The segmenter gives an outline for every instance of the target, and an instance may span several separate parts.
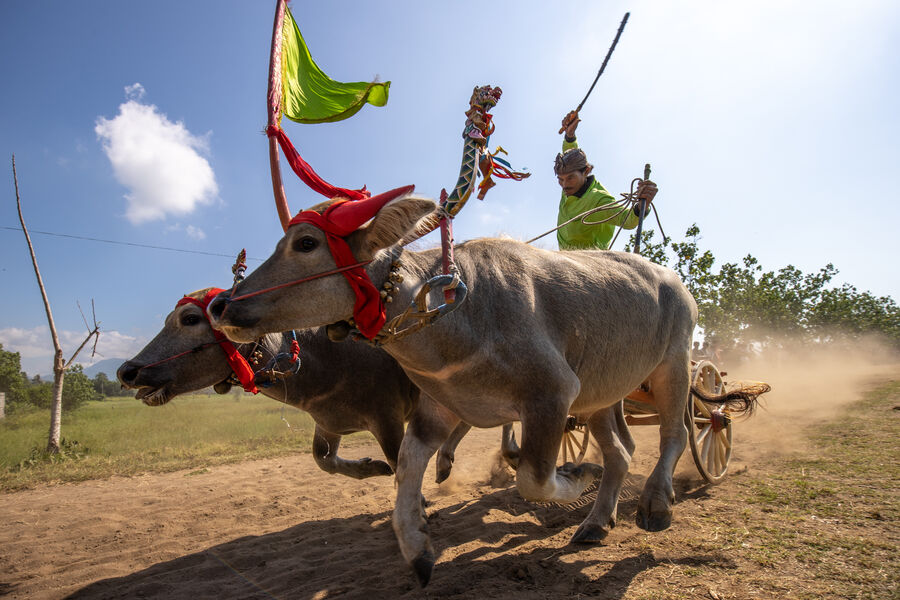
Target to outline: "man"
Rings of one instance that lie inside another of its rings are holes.
[[[587,161],[584,151],[578,148],[575,131],[580,120],[576,112],[572,111],[563,120],[565,135],[561,153],[557,155],[554,167],[562,191],[557,224],[561,224],[588,210],[614,202],[615,198],[591,175],[593,166]],[[557,230],[557,237],[560,250],[591,249],[608,249],[616,228],[620,225],[626,229],[634,229],[638,224],[640,207],[638,203],[633,210],[614,207],[607,211],[598,211],[587,216],[587,222],[598,222],[615,216],[621,212],[619,216],[601,224],[587,225],[579,219]],[[640,182],[636,191],[637,197],[648,203],[653,200],[658,190],[656,184],[648,180]]]

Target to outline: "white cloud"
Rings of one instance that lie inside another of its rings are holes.
[[[33,358],[53,355],[52,340],[47,326],[39,326],[32,329],[24,329],[12,327],[0,329],[0,343],[5,351],[14,352],[19,352],[22,358]]]
[[[168,215],[187,215],[199,205],[208,204],[217,197],[218,189],[213,171],[209,163],[200,153],[209,151],[206,137],[193,135],[181,122],[172,122],[153,105],[141,104],[138,100],[145,92],[139,83],[125,89],[130,99],[119,107],[119,114],[111,120],[100,116],[96,121],[95,131],[112,165],[116,179],[128,189],[126,217],[135,225],[164,218]]]
[[[0,329],[0,343],[5,351],[20,353],[22,368],[25,372],[49,374],[52,370],[53,348],[49,329],[45,324],[31,329],[25,329],[12,327]],[[91,355],[93,340],[82,350],[76,362],[86,366],[107,358],[130,358],[141,350],[148,340],[112,330],[108,331],[101,329],[96,355],[92,360]],[[72,331],[65,330],[58,332],[65,359],[68,360],[87,335],[87,331]]]
[[[188,225],[185,230],[188,236],[193,239],[198,240],[202,240],[206,238],[206,234],[203,230],[192,225]]]
[[[509,207],[504,205],[490,205],[490,209],[481,211],[479,214],[479,220],[482,225],[495,225],[507,222],[511,214],[511,211]]]
[[[190,238],[196,240],[202,240],[206,238],[206,234],[201,228],[191,225],[187,225],[184,229],[185,234]],[[164,233],[175,232],[179,232],[183,229],[181,223],[176,222],[176,223],[169,225],[164,228]]]
[[[127,99],[132,100],[138,100],[142,99],[145,94],[145,88],[141,84],[136,82],[135,84],[125,87],[125,94]]]

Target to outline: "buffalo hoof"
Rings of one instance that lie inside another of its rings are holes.
[[[436,471],[436,475],[435,482],[439,484],[446,480],[449,476],[451,472],[451,467],[447,466],[446,468],[438,468]]]
[[[670,527],[672,519],[672,510],[664,512],[647,514],[643,509],[639,508],[636,517],[636,522],[637,526],[647,531],[661,531]]]
[[[354,462],[354,467],[358,474],[359,478],[366,478],[376,476],[388,476],[393,475],[394,471],[386,461],[374,460],[369,457],[364,457]]]
[[[595,524],[582,523],[571,539],[569,543],[578,544],[593,544],[601,542],[609,534],[609,530],[601,527]]]
[[[604,466],[592,463],[584,463],[577,465],[571,462],[564,463],[564,465],[557,467],[557,473],[579,479],[583,477],[587,477],[592,481],[602,476]]]
[[[508,466],[514,470],[518,470],[519,460],[519,452],[517,448],[515,451],[504,451],[501,453],[502,457]]]
[[[434,567],[435,559],[432,553],[428,551],[426,551],[414,560],[412,565],[420,586],[424,588],[429,582]]]
[[[439,454],[436,463],[436,475],[435,482],[439,484],[446,480],[449,476],[451,472],[454,460],[454,456],[449,454]]]

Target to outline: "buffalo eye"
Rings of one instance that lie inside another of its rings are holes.
[[[310,252],[315,249],[318,245],[318,241],[314,238],[310,236],[304,236],[294,241],[293,246],[293,250],[300,252]]]
[[[201,321],[201,317],[198,315],[193,313],[189,313],[182,316],[181,320],[181,324],[185,326],[193,326],[199,324]]]

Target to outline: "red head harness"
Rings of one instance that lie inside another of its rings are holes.
[[[301,223],[310,223],[325,232],[330,250],[338,268],[353,265],[357,262],[345,238],[375,216],[380,209],[392,200],[410,193],[414,190],[414,186],[407,186],[389,191],[379,195],[355,201],[337,200],[321,214],[310,210],[301,211],[290,222],[289,227]],[[366,338],[373,339],[381,329],[386,320],[385,308],[379,292],[372,283],[363,267],[359,266],[351,269],[343,270],[343,274],[356,295],[354,307],[354,319],[359,330]]]
[[[213,328],[212,330],[217,342],[225,353],[227,360],[233,371],[241,383],[244,390],[256,394],[258,390],[254,382],[254,373],[249,364],[222,332]],[[176,307],[188,304],[193,304],[201,308],[204,316],[209,323],[207,308],[210,302],[220,293],[225,290],[218,288],[211,288],[202,299],[185,296],[177,302]]]

